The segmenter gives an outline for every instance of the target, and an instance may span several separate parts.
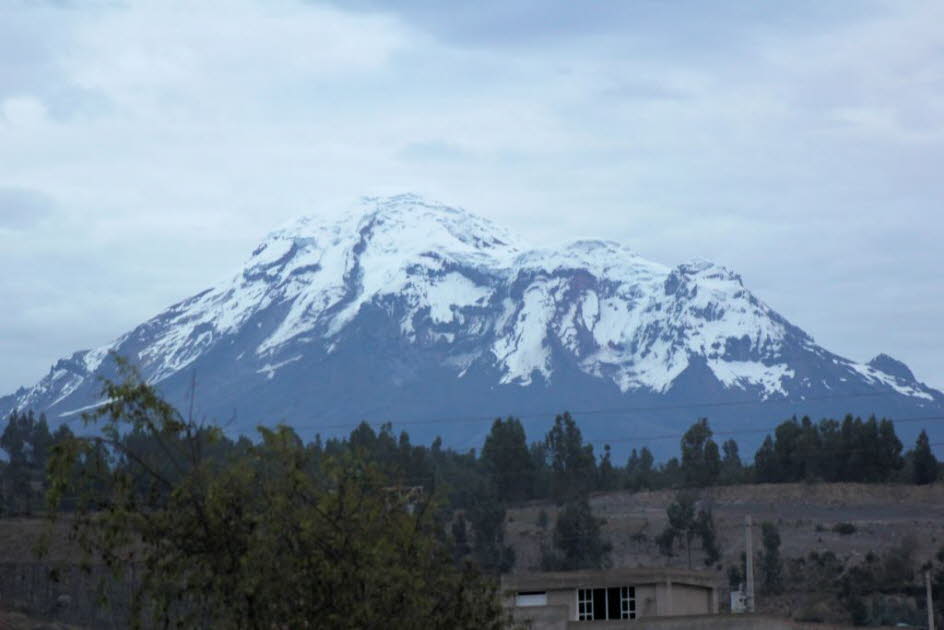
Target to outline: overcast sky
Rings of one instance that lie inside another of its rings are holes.
[[[6,0],[0,4],[0,292],[0,395],[37,381],[57,358],[105,343],[156,313],[233,272],[267,231],[300,213],[331,213],[362,195],[412,191],[486,215],[537,243],[550,244],[580,236],[618,239],[648,258],[673,265],[701,255],[737,270],[751,290],[833,352],[861,361],[883,351],[907,362],[922,381],[944,388],[944,174],[944,4],[938,0],[741,2],[670,1],[594,2],[531,0],[441,1],[155,0],[138,2]]]

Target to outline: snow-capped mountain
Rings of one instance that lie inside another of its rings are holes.
[[[257,424],[286,421],[311,434],[362,420],[418,423],[410,432],[443,434],[456,440],[474,440],[488,425],[475,420],[496,415],[523,415],[544,423],[555,410],[594,410],[585,424],[590,436],[638,435],[641,427],[683,426],[698,416],[722,417],[735,424],[798,413],[874,412],[902,416],[944,410],[944,395],[918,382],[905,365],[883,354],[866,365],[833,355],[750,293],[737,274],[703,259],[670,268],[647,260],[618,243],[585,239],[554,248],[535,248],[480,216],[410,195],[381,199],[367,198],[336,222],[307,216],[268,235],[234,277],[173,306],[104,347],[61,359],[39,383],[0,400],[0,413],[28,407],[64,418],[99,401],[99,376],[113,374],[110,350],[129,358],[173,401],[184,401],[196,377],[196,399],[204,415],[223,421],[235,414],[235,428],[248,431]]]

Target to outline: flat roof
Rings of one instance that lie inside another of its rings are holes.
[[[628,586],[661,583],[670,581],[674,584],[681,584],[706,588],[717,588],[719,583],[716,570],[699,571],[671,568],[616,568],[604,570],[586,570],[559,572],[526,573],[502,576],[502,590],[509,591],[544,591],[595,587]]]

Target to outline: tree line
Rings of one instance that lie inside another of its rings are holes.
[[[840,421],[826,418],[814,423],[809,417],[787,419],[765,438],[749,463],[742,461],[737,441],[726,439],[719,447],[707,418],[698,419],[680,438],[680,455],[657,464],[649,447],[633,448],[624,465],[614,461],[608,443],[598,455],[592,443],[585,442],[576,420],[567,412],[556,416],[549,431],[540,440],[529,442],[523,425],[517,418],[495,419],[481,449],[459,452],[444,446],[439,437],[429,446],[414,444],[405,430],[397,434],[389,422],[376,429],[364,421],[345,438],[324,439],[318,434],[307,446],[315,459],[351,450],[359,451],[401,483],[429,488],[437,484],[447,487],[450,505],[457,509],[472,507],[486,494],[503,504],[534,500],[553,500],[560,504],[595,491],[644,490],[752,483],[780,483],[801,481],[929,484],[939,478],[941,466],[931,449],[927,433],[922,429],[913,448],[905,452],[891,420],[846,416]],[[53,447],[76,436],[66,423],[51,431],[46,416],[29,411],[11,412],[0,440],[7,461],[0,461],[0,514],[29,514],[42,508],[46,486],[45,471]],[[246,436],[231,438],[224,435],[206,455],[214,459],[247,449],[254,442]],[[119,435],[122,446],[130,451],[153,449],[152,438],[137,428]],[[108,460],[108,455],[102,451],[88,457]]]
[[[306,601],[302,593],[276,589],[263,582],[290,568],[309,579],[324,575],[322,598],[309,601],[311,619],[343,614],[325,594],[349,587],[367,598],[388,588],[365,574],[348,583],[330,567],[345,566],[351,574],[399,564],[406,570],[398,584],[424,585],[427,594],[399,592],[401,610],[412,616],[433,606],[430,593],[454,606],[450,613],[485,625],[502,623],[498,616],[479,618],[469,608],[483,603],[495,585],[483,577],[512,569],[517,559],[504,538],[507,506],[533,500],[553,500],[559,507],[542,552],[541,568],[563,570],[608,566],[610,547],[588,502],[591,492],[698,488],[721,484],[833,481],[932,483],[941,469],[923,430],[913,449],[905,452],[890,420],[847,416],[841,421],[791,418],[777,426],[746,465],[733,438],[718,445],[708,419],[699,419],[680,437],[679,455],[657,465],[648,447],[633,449],[624,465],[614,461],[608,444],[597,454],[569,413],[559,414],[541,440],[529,441],[520,419],[495,419],[481,449],[456,451],[437,438],[429,445],[413,444],[408,433],[362,423],[346,437],[303,441],[290,427],[260,428],[257,438],[229,437],[222,430],[185,419],[128,367],[123,382],[106,382],[103,396],[108,402],[85,418],[96,425],[91,437],[77,437],[65,423],[52,432],[42,414],[13,412],[0,439],[7,460],[0,463],[0,509],[5,516],[51,511],[75,520],[77,542],[92,556],[120,568],[144,561],[152,577],[142,582],[140,612],[177,620],[187,615],[255,615],[264,620],[287,619],[282,596]],[[711,514],[681,492],[669,511],[669,524],[656,541],[665,555],[691,554],[696,541],[709,564],[719,557]],[[421,576],[441,576],[442,591]],[[314,562],[295,567],[301,551]]]

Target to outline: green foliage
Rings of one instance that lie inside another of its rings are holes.
[[[611,544],[602,537],[601,527],[604,522],[594,516],[587,500],[584,498],[568,502],[559,513],[553,532],[553,549],[544,549],[542,560],[542,570],[551,570],[603,569],[610,566]]]
[[[754,461],[754,479],[755,483],[766,483],[775,482],[781,479],[782,475],[781,476],[774,451],[774,443],[772,438],[768,434],[765,438],[761,446],[755,454]]]
[[[453,554],[455,563],[459,566],[471,553],[471,547],[468,542],[468,524],[463,514],[459,513],[456,517],[451,526],[451,530],[453,546]]]
[[[878,581],[883,588],[894,588],[912,582],[915,577],[915,557],[919,544],[915,537],[909,535],[904,537],[898,545],[886,551],[880,564],[881,574]]]
[[[311,612],[318,593],[359,584],[364,601],[380,607],[394,604],[373,592],[387,587],[383,575],[355,578],[358,570],[383,572],[382,565],[397,566],[401,610],[420,615],[432,605],[414,590],[420,586],[461,608],[464,600],[449,599],[448,588],[458,588],[475,601],[491,588],[475,571],[494,574],[511,569],[515,557],[505,540],[507,504],[546,497],[563,504],[541,561],[547,569],[606,567],[611,549],[586,501],[590,490],[679,488],[756,481],[884,481],[902,467],[901,449],[890,420],[787,420],[768,436],[756,454],[753,469],[744,467],[734,439],[717,446],[706,418],[692,424],[680,442],[680,456],[657,466],[649,448],[633,449],[624,469],[614,465],[608,444],[598,461],[571,414],[558,415],[545,438],[530,445],[519,419],[496,419],[480,453],[446,450],[438,438],[431,446],[413,445],[405,432],[395,434],[391,425],[360,424],[347,438],[315,439],[306,445],[288,428],[261,429],[256,442],[243,437],[234,442],[213,427],[201,427],[183,418],[125,366],[126,381],[106,384],[105,403],[90,419],[100,423],[98,438],[76,439],[65,426],[51,435],[45,420],[27,412],[12,415],[0,440],[9,462],[0,463],[3,513],[25,513],[42,509],[38,498],[45,485],[59,510],[75,511],[77,535],[92,562],[105,562],[120,579],[130,566],[144,567],[146,579],[137,578],[139,617],[189,622],[219,615],[221,628],[251,613],[261,619],[292,619],[279,595],[299,598],[299,611]],[[667,557],[683,551],[690,566],[697,551],[708,565],[721,557],[711,509],[697,509],[695,496],[681,491],[667,511],[669,525],[654,539]],[[760,558],[767,590],[781,589],[785,573],[827,587],[841,579],[832,564],[796,562],[785,572],[777,543]],[[908,575],[911,559],[891,554],[850,575],[850,588]],[[929,482],[939,467],[923,431],[908,459],[915,483]],[[270,587],[298,576],[314,585],[307,596],[298,586]],[[339,620],[344,602],[333,608],[321,602],[321,611],[333,610]],[[51,465],[51,484],[43,480],[42,470]],[[546,511],[537,520],[542,529],[549,525]],[[441,589],[429,584],[438,573]]]
[[[765,593],[774,594],[782,592],[784,584],[784,575],[783,564],[780,554],[780,548],[781,540],[778,528],[772,522],[763,522],[761,528],[761,534],[763,550],[761,561],[761,570],[763,574],[763,588]]]
[[[799,422],[795,417],[777,426],[773,438],[767,437],[755,455],[755,482],[774,483],[820,480],[831,482],[839,481],[862,482],[888,482],[904,464],[901,456],[902,444],[895,433],[892,421],[885,419],[879,421],[873,416],[866,421],[847,415],[841,423],[831,419],[823,419],[816,425],[806,416]]]
[[[581,432],[570,414],[566,412],[555,418],[554,424],[545,439],[546,453],[549,462],[551,478],[550,492],[553,499],[559,504],[585,496],[594,487],[597,474],[592,444],[584,444]]]
[[[654,468],[654,458],[651,452],[647,447],[643,447],[639,453],[633,449],[627,463],[626,470],[626,487],[634,491],[654,489],[655,485],[655,480],[656,472]]]
[[[923,485],[932,483],[937,480],[939,473],[939,463],[931,450],[929,440],[926,431],[922,430],[917,439],[915,447],[912,453],[913,479],[914,484]]]
[[[618,475],[616,470],[612,463],[611,456],[611,448],[609,444],[604,444],[604,454],[600,462],[598,469],[598,478],[597,489],[604,491],[610,491],[615,490],[618,486]]]
[[[692,569],[693,557],[693,543],[696,539],[700,540],[706,566],[713,564],[720,560],[721,552],[718,546],[716,529],[711,509],[707,507],[696,510],[697,495],[689,491],[680,491],[676,496],[675,501],[669,505],[666,511],[668,522],[666,527],[656,538],[656,542],[662,554],[668,557],[674,556],[677,544],[684,547],[687,555],[688,565]]]
[[[653,489],[658,488],[677,488],[685,485],[684,473],[678,458],[672,457],[663,465],[659,467],[658,472],[659,473],[655,481]]]
[[[515,553],[511,547],[504,544],[504,523],[506,516],[506,510],[503,504],[493,495],[489,493],[481,493],[478,501],[466,511],[472,528],[473,534],[472,556],[481,568],[492,573],[504,573],[511,569],[515,562]]]
[[[860,627],[868,625],[869,615],[869,610],[863,598],[858,595],[851,595],[845,599],[846,605],[854,626]]]
[[[739,448],[737,442],[733,439],[728,439],[723,443],[722,448],[723,455],[721,463],[721,470],[719,478],[719,482],[726,485],[741,483],[744,481],[744,468],[739,453]]]
[[[902,467],[901,449],[890,420],[787,420],[758,449],[753,468],[744,468],[736,441],[726,440],[719,451],[706,418],[691,426],[680,442],[681,456],[657,466],[649,448],[633,449],[624,469],[614,464],[609,444],[598,461],[571,414],[558,415],[544,439],[530,444],[519,419],[496,419],[480,453],[445,449],[438,438],[429,446],[413,445],[405,432],[395,434],[391,425],[360,424],[347,438],[315,439],[306,445],[289,428],[260,429],[258,440],[230,440],[215,427],[199,426],[180,416],[125,365],[123,383],[106,383],[103,405],[88,419],[99,423],[98,437],[78,439],[64,426],[51,435],[45,420],[28,412],[12,414],[0,441],[9,461],[0,463],[3,514],[41,511],[40,494],[45,488],[57,509],[74,512],[77,538],[92,563],[103,563],[121,580],[135,567],[136,615],[142,623],[156,620],[217,627],[259,627],[273,621],[289,628],[305,615],[309,625],[348,627],[370,625],[387,608],[408,626],[425,615],[454,614],[462,624],[495,627],[501,622],[491,607],[494,584],[482,576],[510,570],[515,557],[505,540],[507,504],[548,497],[563,505],[543,550],[542,565],[549,570],[608,567],[610,548],[586,498],[591,490],[679,488],[756,481],[883,481]],[[911,577],[913,557],[898,549],[845,575],[843,564],[829,554],[790,561],[785,571],[779,555],[779,537],[765,533],[765,549],[760,563],[766,591],[778,591],[787,577],[825,589],[847,581],[850,607],[861,594]],[[690,567],[697,552],[709,566],[720,558],[712,510],[698,507],[694,494],[681,491],[667,511],[669,526],[653,539],[667,556],[685,552]],[[939,468],[923,431],[900,478],[929,483]],[[360,594],[331,604],[327,595],[337,589]],[[935,588],[944,590],[944,568],[938,568]],[[550,518],[542,510],[536,524],[544,530]],[[51,475],[46,482],[41,471],[49,465]]]
[[[45,488],[45,469],[51,448],[57,443],[72,436],[67,426],[61,427],[54,435],[50,433],[45,415],[36,416],[31,410],[23,413],[14,412],[9,416],[7,424],[0,438],[0,446],[7,454],[8,460],[0,472],[0,513],[14,515],[18,514],[29,515],[42,507],[42,499]]]
[[[481,461],[484,469],[492,481],[499,501],[510,502],[525,500],[530,498],[534,495],[535,467],[530,456],[523,426],[519,420],[510,417],[506,420],[496,419],[484,443],[481,454]]]
[[[714,565],[721,557],[721,552],[717,537],[717,532],[712,512],[710,507],[700,510],[696,519],[696,531],[701,540],[702,548],[705,555],[704,562],[706,566]]]
[[[703,418],[690,427],[681,440],[681,465],[687,486],[704,487],[714,485],[717,481],[721,471],[721,461],[718,446],[712,439],[713,434],[707,419]]]
[[[796,562],[792,567],[791,579],[795,583],[811,590],[822,591],[834,588],[844,570],[844,564],[832,551],[821,553],[812,550],[809,554],[807,559],[799,558],[805,562]]]
[[[845,522],[839,522],[832,527],[832,531],[841,535],[849,535],[853,534],[857,531],[855,526],[851,523]]]
[[[50,463],[50,508],[56,508],[63,496],[77,497],[73,532],[89,563],[103,563],[116,579],[128,579],[132,567],[136,573],[130,626],[245,628],[301,627],[500,628],[505,622],[493,582],[483,579],[470,564],[457,569],[436,515],[436,500],[409,495],[376,464],[368,462],[358,453],[365,445],[328,455],[318,445],[307,448],[289,427],[260,428],[260,442],[210,458],[206,455],[225,440],[218,429],[202,427],[184,419],[125,365],[123,383],[106,383],[103,394],[108,402],[89,417],[89,422],[102,421],[99,438],[72,438],[56,446]],[[143,453],[122,437],[128,433],[150,438]],[[99,452],[102,466],[85,466],[79,476],[73,473],[82,461],[95,461]],[[396,453],[409,456],[412,449],[397,446]]]
[[[934,562],[930,570],[932,570],[932,588],[934,605],[938,615],[944,615],[944,545],[937,552],[934,557]]]
[[[919,546],[916,538],[908,536],[903,539],[899,545],[887,551],[879,558],[874,554],[863,563],[849,567],[843,573],[841,568],[835,571],[836,577],[831,583],[840,582],[840,599],[856,626],[890,625],[903,622],[910,624],[920,623],[924,619],[907,599],[890,593],[905,593],[915,588],[915,555]]]

